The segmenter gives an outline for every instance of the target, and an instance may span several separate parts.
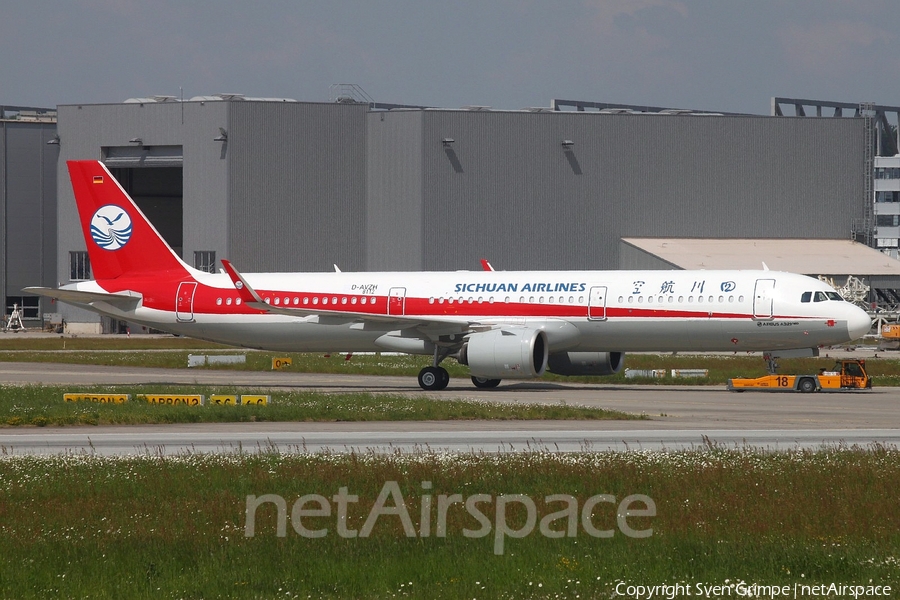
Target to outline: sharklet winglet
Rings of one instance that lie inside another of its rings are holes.
[[[222,259],[221,262],[226,272],[231,279],[242,301],[248,306],[262,310],[268,310],[254,305],[257,304],[267,306],[261,297],[246,281],[243,277],[233,266],[228,260]]]

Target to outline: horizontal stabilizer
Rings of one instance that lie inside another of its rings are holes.
[[[142,295],[135,292],[110,293],[40,287],[27,287],[22,290],[23,292],[56,299],[65,302],[80,304],[90,304],[96,302],[104,302],[126,311],[136,306],[142,300]]]

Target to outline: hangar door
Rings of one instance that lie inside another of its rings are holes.
[[[181,146],[159,146],[147,147],[103,147],[103,161],[125,190],[135,201],[141,210],[179,256],[183,257],[183,162]]]

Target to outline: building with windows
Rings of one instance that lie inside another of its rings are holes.
[[[900,246],[900,155],[889,157],[874,157],[874,186],[875,246],[883,252],[897,259]]]

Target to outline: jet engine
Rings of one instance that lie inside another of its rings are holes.
[[[623,368],[625,354],[621,352],[567,352],[551,354],[548,359],[548,370],[553,373],[566,376],[606,376],[616,374]]]
[[[546,371],[548,356],[548,346],[546,332],[539,330],[524,328],[506,328],[472,334],[459,352],[458,361],[464,365],[468,365],[472,376],[490,379],[521,379],[539,377]]]

